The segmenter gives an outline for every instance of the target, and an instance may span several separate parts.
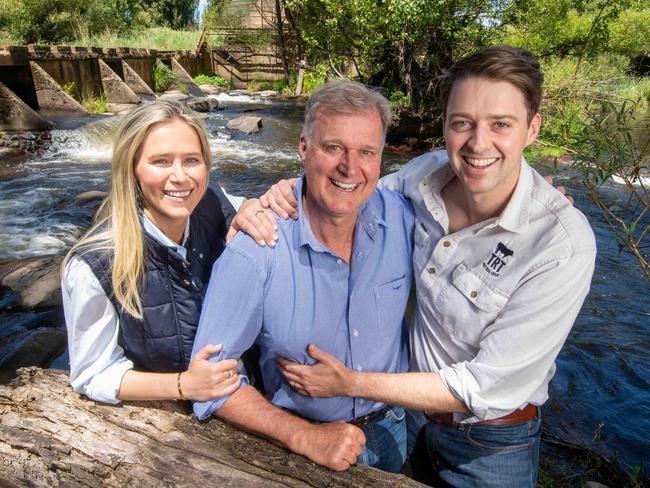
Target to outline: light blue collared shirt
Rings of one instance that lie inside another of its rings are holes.
[[[278,220],[279,239],[276,248],[260,247],[249,237],[241,233],[231,242],[213,268],[194,345],[193,355],[207,344],[223,344],[223,351],[213,359],[237,358],[255,343],[260,347],[260,362],[266,393],[273,404],[315,421],[351,420],[382,408],[384,404],[350,397],[310,398],[295,392],[283,378],[276,366],[276,359],[281,356],[303,364],[315,363],[306,350],[311,343],[336,356],[350,368],[360,371],[404,372],[408,366],[406,335],[403,319],[412,279],[412,253],[414,218],[411,205],[400,194],[378,189],[359,209],[350,266],[314,237],[299,199],[298,220]],[[226,401],[227,397],[213,401],[194,403],[194,411],[199,419],[206,419]],[[302,178],[295,189],[297,195],[302,195]]]

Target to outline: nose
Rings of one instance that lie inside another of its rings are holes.
[[[489,136],[488,131],[489,129],[481,124],[477,124],[473,129],[471,135],[466,144],[472,153],[476,154],[480,154],[489,147]]]
[[[187,177],[182,161],[176,159],[171,167],[171,172],[170,179],[177,183],[181,183],[185,181]]]
[[[342,155],[338,167],[339,172],[347,177],[351,177],[355,176],[358,171],[360,163],[360,157],[355,151],[351,150],[346,150]]]

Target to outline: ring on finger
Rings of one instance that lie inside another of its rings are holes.
[[[231,369],[228,374],[228,378],[231,378],[233,376],[233,372]]]
[[[259,209],[255,211],[255,215],[257,215],[259,213],[264,213],[264,209],[260,208]]]

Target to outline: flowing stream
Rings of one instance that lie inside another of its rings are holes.
[[[554,437],[588,447],[634,469],[650,451],[650,315],[649,284],[643,277],[640,267],[629,253],[621,253],[598,210],[580,189],[580,183],[570,169],[564,168],[555,173],[556,183],[565,185],[576,200],[576,204],[588,217],[597,236],[599,252],[591,292],[557,361],[558,368],[543,415],[546,429]],[[108,188],[111,135],[119,118],[108,117],[79,121],[80,128],[53,130],[51,147],[45,154],[10,167],[0,166],[0,261],[52,254],[63,254],[79,235],[89,218],[88,211],[64,204],[80,192]],[[256,196],[279,178],[298,175],[301,169],[297,155],[297,146],[304,105],[294,101],[280,101],[244,95],[219,94],[218,98],[223,109],[210,113],[206,123],[211,134],[210,145],[215,161],[213,176],[233,195]],[[30,314],[0,313],[0,363],[10,347],[7,331],[28,328]],[[225,128],[227,120],[244,114],[261,116],[264,126],[260,133],[249,136],[233,134]],[[408,158],[399,155],[384,154],[384,171],[393,171]],[[53,366],[66,368],[66,354],[53,361]],[[623,196],[619,186],[612,184],[607,191]],[[550,173],[552,169],[541,167],[539,172]]]

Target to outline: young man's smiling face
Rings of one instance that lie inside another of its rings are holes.
[[[379,178],[383,145],[383,126],[377,110],[369,112],[361,112],[348,115],[319,113],[313,123],[310,134],[302,134],[299,146],[299,153],[303,162],[307,184],[307,206],[310,218],[355,218],[359,206],[369,198],[375,189]]]
[[[518,180],[523,152],[524,148],[536,140],[542,118],[536,113],[529,124],[526,104],[523,93],[511,83],[504,81],[495,81],[484,78],[470,77],[456,82],[453,86],[449,97],[444,124],[444,134],[447,150],[452,167],[468,196],[477,202],[491,202],[509,198]]]

